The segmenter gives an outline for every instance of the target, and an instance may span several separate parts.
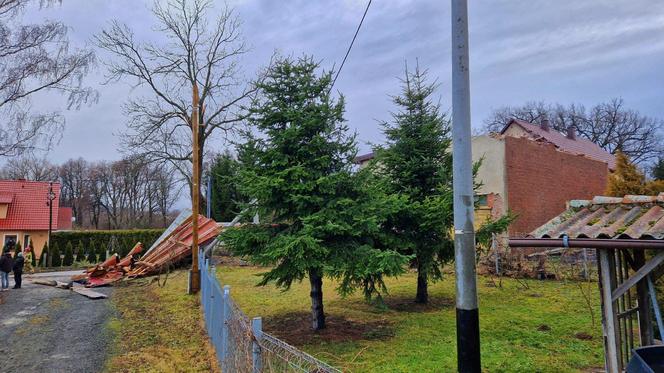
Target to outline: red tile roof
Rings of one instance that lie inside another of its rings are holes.
[[[0,204],[7,204],[12,202],[13,200],[13,193],[12,193],[2,192],[4,193],[0,193]]]
[[[0,220],[0,230],[48,230],[49,222],[49,208],[47,204],[48,198],[49,182],[40,182],[20,180],[0,180],[0,203],[8,204],[7,218]],[[53,203],[53,221],[52,225],[54,230],[58,228],[58,211],[60,192],[60,183],[53,183],[53,190],[56,197]],[[1,196],[7,196],[12,195],[12,202],[7,202],[8,198]]]
[[[516,124],[522,128],[537,139],[542,139],[552,144],[562,151],[567,152],[572,154],[583,155],[589,158],[601,161],[608,164],[609,169],[614,170],[616,165],[615,157],[590,140],[578,137],[571,139],[565,135],[557,131],[552,128],[547,131],[543,129],[539,126],[522,120],[512,119],[508,124],[501,132],[502,135],[511,125]]]
[[[58,221],[57,230],[72,230],[72,223],[73,211],[71,207],[58,207],[58,216],[57,223]]]

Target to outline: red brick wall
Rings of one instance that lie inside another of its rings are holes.
[[[573,199],[591,199],[597,195],[602,195],[606,188],[608,169],[605,163],[589,159],[585,157],[558,151],[553,145],[536,142],[525,138],[505,137],[505,153],[508,208],[519,215],[517,219],[511,226],[509,230],[510,237],[529,233],[565,210],[566,202]]]

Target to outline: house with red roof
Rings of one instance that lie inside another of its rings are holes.
[[[52,231],[71,229],[72,225],[72,208],[60,207],[60,184],[56,182],[51,183],[22,180],[0,180],[0,239],[2,239],[3,246],[11,241],[21,243],[22,247],[32,241],[36,254],[40,255],[44,245],[48,240],[49,221],[51,217]],[[49,207],[49,191],[52,186],[53,207],[51,216]]]

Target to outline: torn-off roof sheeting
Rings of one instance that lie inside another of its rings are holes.
[[[599,196],[591,200],[578,200],[570,201],[568,210],[557,216],[533,232],[529,236],[537,238],[560,238],[566,235],[571,238],[635,239],[664,239],[664,192],[656,196],[628,195],[622,198]]]

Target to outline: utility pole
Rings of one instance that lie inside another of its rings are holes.
[[[211,204],[212,182],[212,178],[211,169],[210,171],[207,178],[206,199],[206,217],[211,219]]]
[[[198,266],[198,219],[200,207],[200,174],[199,159],[200,155],[199,134],[199,103],[198,88],[196,82],[193,82],[192,116],[191,118],[193,139],[192,156],[193,169],[192,176],[192,268],[190,272],[189,285],[189,294],[196,294],[200,288],[200,272]]]
[[[47,240],[48,246],[50,252],[47,253],[47,258],[48,266],[52,268],[52,259],[51,236],[52,231],[53,203],[54,199],[55,201],[56,196],[53,190],[53,182],[49,182],[49,187],[47,197],[47,204],[49,207],[49,221],[48,236]]]
[[[453,176],[454,230],[456,284],[457,359],[459,372],[481,372],[479,324],[475,261],[474,203],[472,171],[470,102],[468,35],[468,14],[467,0],[452,0],[451,14],[452,26],[452,71],[453,105]]]

